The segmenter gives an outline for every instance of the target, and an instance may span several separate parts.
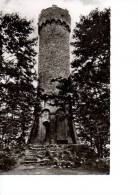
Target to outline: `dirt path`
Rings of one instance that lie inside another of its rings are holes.
[[[74,169],[68,168],[61,169],[57,168],[45,167],[32,167],[34,166],[27,167],[22,166],[18,167],[12,170],[4,172],[0,172],[0,175],[102,175],[104,174],[96,171],[91,170],[87,170],[79,168]]]

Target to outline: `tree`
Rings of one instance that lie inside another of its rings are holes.
[[[32,21],[29,21],[24,18],[22,18],[17,14],[2,14],[1,12],[0,19],[0,116],[1,114],[0,123],[0,127],[1,135],[6,136],[6,134],[9,139],[13,137],[15,138],[20,135],[21,140],[25,143],[25,137],[31,125],[33,118],[33,113],[36,97],[36,89],[33,82],[37,80],[36,72],[34,68],[36,62],[35,59],[36,53],[35,48],[37,39],[33,35],[34,30],[32,26]]]
[[[90,12],[89,16],[81,16],[80,22],[76,24],[73,35],[73,40],[72,44],[74,47],[73,53],[74,55],[74,59],[72,63],[73,73],[72,72],[73,85],[76,90],[77,98],[74,105],[74,111],[76,122],[79,126],[79,135],[82,141],[89,142],[91,146],[95,148],[100,156],[106,155],[104,150],[109,142],[110,110],[110,54],[110,9],[106,9],[102,11],[100,11],[97,9]]]

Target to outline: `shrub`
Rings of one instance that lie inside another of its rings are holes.
[[[12,158],[10,154],[6,153],[0,153],[0,170],[7,171],[11,169],[15,166],[16,162],[14,158],[13,157]]]

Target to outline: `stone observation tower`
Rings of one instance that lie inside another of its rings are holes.
[[[69,43],[70,31],[71,19],[69,14],[66,9],[62,9],[54,5],[52,7],[42,10],[42,11],[39,17],[38,27],[39,33],[39,63],[38,67],[39,79],[39,85],[43,90],[43,95],[49,95],[53,93],[58,94],[58,91],[56,87],[56,82],[51,82],[52,79],[55,79],[60,77],[64,78],[68,78],[70,71],[70,50]],[[76,135],[72,123],[68,117],[68,113],[65,109],[61,108],[56,105],[54,105],[53,100],[49,99],[50,100],[44,100],[44,98],[41,102],[41,111],[38,117],[38,120],[35,121],[35,128],[32,130],[30,138],[30,143],[43,144],[75,144],[77,143],[76,139]]]

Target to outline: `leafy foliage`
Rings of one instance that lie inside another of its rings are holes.
[[[82,16],[79,23],[77,23],[73,33],[73,37],[74,41],[71,43],[74,47],[73,53],[74,55],[74,59],[72,63],[73,72],[72,75],[73,83],[73,87],[76,91],[75,98],[76,96],[74,107],[75,120],[78,128],[78,134],[81,140],[81,141],[90,143],[93,148],[98,152],[99,156],[108,156],[109,154],[106,150],[107,143],[109,145],[109,141],[110,105],[110,87],[109,89],[110,81],[110,9],[106,9],[102,11],[96,9],[87,16]]]
[[[35,49],[37,39],[32,36],[33,31],[32,22],[20,17],[18,14],[1,14],[0,17],[0,113],[1,117],[0,120],[0,124],[1,138],[7,139],[11,139],[13,140],[19,138],[25,143],[25,137],[30,127],[32,119],[36,96],[36,89],[33,82],[37,80],[36,73],[34,67],[36,62],[35,61],[36,52]]]

